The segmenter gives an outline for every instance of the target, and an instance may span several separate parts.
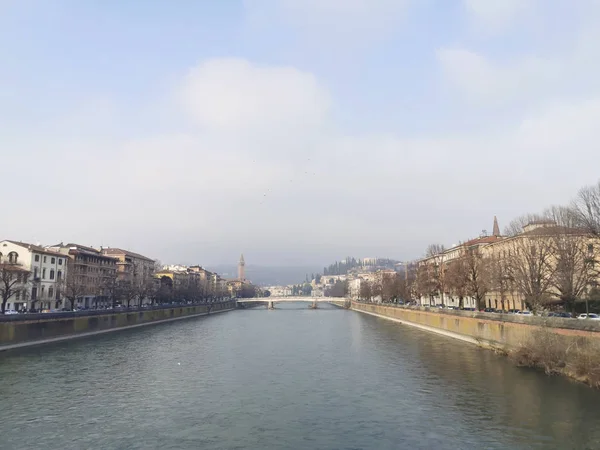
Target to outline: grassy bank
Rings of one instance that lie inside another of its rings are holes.
[[[509,357],[518,365],[524,367],[531,367],[543,370],[547,375],[565,375],[585,383],[594,388],[600,388],[600,345],[597,341],[582,337],[573,337],[568,339],[553,332],[551,328],[543,328],[535,331],[517,347],[508,351]]]
[[[595,388],[600,388],[600,323],[595,321],[538,317],[533,316],[525,317],[513,315],[462,311],[399,307],[390,305],[360,302],[353,301],[351,306],[353,310],[386,318],[449,337],[475,343],[480,346],[506,355],[519,366],[541,369],[548,375],[560,374],[581,381]]]

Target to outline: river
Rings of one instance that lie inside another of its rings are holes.
[[[600,392],[559,377],[548,377],[533,370],[516,368],[505,358],[477,347],[367,315],[323,305],[317,311],[300,304],[286,304],[271,312],[262,308],[236,311],[0,354],[0,449],[379,449],[457,449],[600,448]]]

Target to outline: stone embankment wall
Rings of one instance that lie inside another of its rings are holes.
[[[153,309],[131,312],[117,312],[98,315],[59,318],[24,320],[0,322],[0,350],[4,350],[19,347],[85,336],[141,326],[216,313],[236,309],[236,302],[232,301],[210,305],[210,311],[208,305],[182,306],[170,308]]]
[[[568,340],[579,337],[589,338],[600,343],[600,322],[585,320],[514,315],[450,310],[402,307],[352,301],[353,310],[387,318],[426,330],[483,346],[506,351],[519,346],[530,338],[536,330],[550,330],[558,336]]]

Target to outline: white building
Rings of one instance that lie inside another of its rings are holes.
[[[281,297],[292,296],[292,291],[291,287],[287,286],[270,286],[266,288],[269,292],[270,292],[272,297]]]
[[[348,288],[349,294],[352,299],[356,299],[360,298],[361,282],[362,284],[363,279],[359,277],[356,277],[356,278],[349,280]]]
[[[41,246],[9,240],[0,241],[0,254],[3,262],[6,258],[11,264],[15,264],[29,273],[28,279],[22,290],[18,292],[10,298],[7,304],[7,310],[14,311],[25,309],[58,309],[62,307],[62,299],[60,290],[61,282],[65,279],[67,268],[67,260],[65,255],[57,252],[45,249]]]

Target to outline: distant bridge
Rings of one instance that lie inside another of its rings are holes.
[[[275,303],[287,303],[306,302],[311,303],[313,308],[316,308],[318,303],[332,303],[336,301],[344,301],[344,298],[320,297],[296,296],[287,296],[281,297],[270,297],[248,298],[237,299],[237,303],[266,303],[268,309],[274,309]]]

